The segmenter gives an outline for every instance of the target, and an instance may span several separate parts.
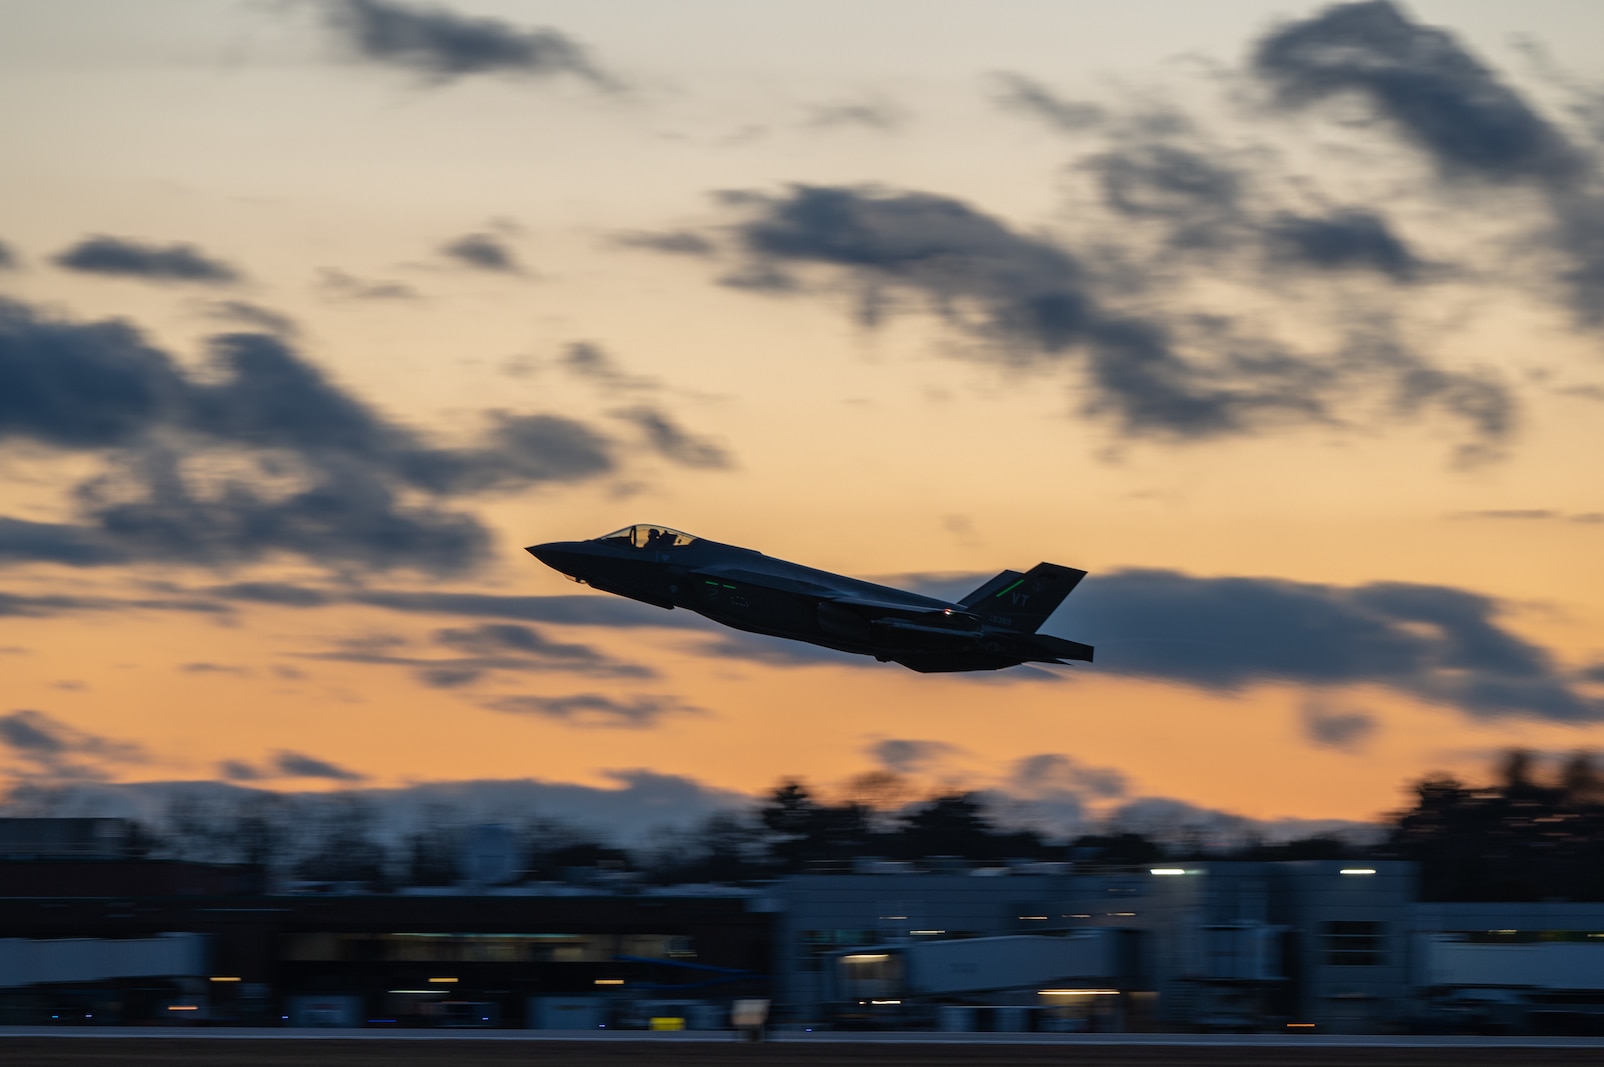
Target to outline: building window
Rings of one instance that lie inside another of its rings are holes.
[[[1326,964],[1332,966],[1379,966],[1385,964],[1385,923],[1366,921],[1329,921],[1324,924],[1324,955]]]

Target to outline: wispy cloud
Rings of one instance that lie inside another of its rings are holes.
[[[341,782],[356,782],[364,780],[366,776],[324,760],[293,751],[285,750],[274,755],[272,766],[278,776],[289,778],[302,778]]]
[[[671,696],[640,694],[625,698],[601,693],[588,692],[554,696],[522,694],[498,697],[484,702],[483,707],[503,713],[547,718],[575,726],[641,729],[658,726],[664,718],[682,715],[704,715],[705,711]]]
[[[496,75],[535,78],[570,76],[602,89],[618,89],[619,82],[596,66],[582,46],[563,33],[549,28],[525,29],[499,19],[458,14],[447,7],[380,0],[320,0],[326,23],[348,55],[354,58],[411,72],[429,84],[443,84],[466,77]]]
[[[1515,429],[1515,400],[1509,389],[1491,374],[1440,368],[1387,336],[1356,335],[1324,354],[1244,332],[1225,318],[1123,310],[1108,300],[1098,274],[1058,241],[1019,231],[963,201],[930,193],[863,187],[795,185],[783,193],[726,193],[722,200],[741,218],[736,231],[748,264],[735,275],[744,289],[788,297],[810,292],[800,271],[827,271],[857,294],[860,322],[876,325],[897,293],[922,297],[930,310],[976,343],[958,351],[966,358],[1017,367],[1078,366],[1081,372],[1085,414],[1111,422],[1122,436],[1179,442],[1261,434],[1289,425],[1338,426],[1375,421],[1377,409],[1397,417],[1435,409],[1461,422],[1470,440],[1459,453],[1464,460],[1493,456]],[[1115,204],[1130,213],[1185,221],[1173,239],[1193,246],[1213,241],[1212,231],[1228,225],[1242,195],[1231,172],[1200,156],[1156,144],[1146,157],[1107,155],[1099,162],[1117,193]],[[1302,253],[1350,266],[1369,262],[1403,270],[1401,245],[1387,253],[1386,230],[1357,223],[1355,214],[1278,225],[1302,237]]]
[[[318,274],[317,289],[325,296],[336,299],[371,301],[415,301],[421,299],[421,295],[415,287],[404,283],[386,279],[363,279],[338,268],[325,268]]]
[[[1364,710],[1338,707],[1323,699],[1311,698],[1304,701],[1300,709],[1300,721],[1305,734],[1314,745],[1350,752],[1359,752],[1380,727],[1376,716]]]
[[[54,257],[56,265],[74,272],[165,283],[233,284],[243,278],[238,269],[188,244],[161,245],[129,238],[98,235],[86,238]]]
[[[503,237],[492,233],[478,232],[461,236],[445,243],[440,249],[440,253],[460,265],[481,271],[514,275],[523,275],[525,271],[513,249]]]
[[[115,767],[145,763],[148,759],[145,749],[137,743],[109,738],[84,731],[43,712],[24,709],[0,715],[0,746],[10,757],[10,773],[16,778],[59,783],[102,779]]]
[[[108,470],[79,484],[72,494],[78,522],[50,525],[0,517],[0,558],[36,558],[90,567],[139,557],[225,566],[285,554],[361,569],[414,568],[442,573],[470,569],[483,559],[490,537],[477,517],[450,504],[451,498],[500,488],[581,481],[610,475],[616,467],[611,439],[578,420],[556,415],[488,412],[479,441],[464,447],[442,447],[386,416],[303,357],[284,337],[253,332],[210,338],[210,366],[195,374],[123,322],[83,323],[52,319],[18,303],[0,301],[0,439],[18,438],[63,451],[97,451],[109,459]]]

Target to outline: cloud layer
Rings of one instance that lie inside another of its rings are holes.
[[[880,322],[900,297],[912,296],[974,343],[959,350],[963,357],[1031,370],[1073,365],[1079,372],[1083,414],[1108,421],[1123,436],[1176,442],[1256,434],[1287,425],[1337,426],[1435,410],[1462,423],[1466,458],[1497,451],[1515,429],[1515,400],[1505,385],[1488,373],[1440,368],[1387,335],[1355,333],[1325,353],[1245,332],[1227,319],[1122,309],[1097,271],[1057,239],[1020,232],[964,201],[928,193],[867,187],[797,185],[782,193],[726,194],[725,203],[742,218],[736,230],[744,265],[728,279],[735,286],[780,296],[808,292],[806,271],[827,271],[850,286],[866,326]],[[1114,194],[1113,210],[1166,222],[1171,241],[1196,248],[1220,239],[1240,195],[1230,174],[1184,153],[1148,145],[1146,155],[1108,154],[1096,161]],[[1327,270],[1371,270],[1398,280],[1414,276],[1422,264],[1374,214],[1349,210],[1321,217],[1280,215],[1264,225],[1275,254]]]
[[[1389,582],[1343,587],[1260,578],[1199,578],[1165,570],[1127,570],[1087,579],[1054,618],[1051,626],[1093,641],[1098,649],[1096,671],[1169,680],[1222,691],[1277,680],[1315,687],[1378,685],[1451,707],[1479,719],[1522,718],[1578,723],[1604,721],[1604,703],[1578,690],[1579,678],[1560,664],[1551,652],[1526,640],[1501,623],[1502,606],[1490,597],[1451,587]],[[1355,740],[1365,729],[1355,721],[1334,723],[1329,713],[1317,717],[1316,733]]]
[[[615,88],[617,82],[594,65],[583,47],[557,29],[523,29],[503,20],[462,15],[441,6],[399,3],[388,0],[321,0],[326,25],[350,57],[407,71],[430,83],[445,83],[469,76],[494,75],[541,78],[569,75],[601,88]]]
[[[483,559],[490,537],[476,517],[448,503],[466,494],[605,477],[617,469],[610,438],[575,419],[545,414],[488,413],[479,443],[445,447],[384,416],[302,357],[283,336],[246,332],[213,337],[206,374],[194,375],[124,322],[81,323],[45,317],[22,305],[0,300],[0,444],[19,439],[61,451],[98,452],[110,460],[108,471],[77,486],[75,525],[0,518],[0,558],[46,560],[84,566],[140,558],[230,565],[282,553],[362,569],[409,567],[435,572],[465,571]]]
[[[54,261],[58,266],[74,272],[165,283],[231,284],[242,279],[237,269],[188,244],[161,245],[125,238],[101,235],[86,238],[57,255]]]

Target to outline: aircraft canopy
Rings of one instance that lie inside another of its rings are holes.
[[[605,535],[597,540],[628,544],[634,548],[661,550],[689,545],[698,539],[694,536],[670,528],[641,524],[637,524]]]

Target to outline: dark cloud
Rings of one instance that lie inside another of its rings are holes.
[[[1558,257],[1556,294],[1583,324],[1594,328],[1604,323],[1604,195],[1600,193],[1597,156],[1585,151],[1447,31],[1413,22],[1396,4],[1379,1],[1331,6],[1313,17],[1286,24],[1264,38],[1253,51],[1252,70],[1271,88],[1276,105],[1291,112],[1333,99],[1355,99],[1398,138],[1434,164],[1439,177],[1463,187],[1474,184],[1497,187],[1525,184],[1545,200],[1552,222],[1547,232],[1531,235],[1529,243]]]
[[[109,449],[110,469],[76,488],[79,523],[71,526],[0,519],[0,558],[32,558],[90,566],[138,557],[227,566],[283,552],[361,569],[417,568],[441,573],[469,569],[483,559],[490,538],[478,520],[439,498],[545,483],[582,481],[612,472],[612,441],[581,423],[558,416],[491,412],[478,444],[443,448],[385,417],[302,358],[284,337],[235,333],[210,339],[210,367],[193,376],[122,322],[83,324],[46,319],[20,305],[0,300],[0,440],[21,437],[61,449]]]
[[[1097,181],[1104,204],[1117,214],[1129,218],[1165,221],[1171,228],[1170,244],[1183,248],[1214,249],[1227,242],[1227,232],[1245,222],[1246,179],[1219,154],[1161,140],[1145,140],[1091,156],[1084,165]]]
[[[319,779],[342,782],[355,782],[364,780],[366,776],[326,761],[293,751],[281,750],[275,754],[272,762],[273,772],[282,777]]]
[[[212,587],[208,590],[210,594],[226,600],[299,607],[320,607],[337,601],[335,596],[326,591],[281,583],[247,582]]]
[[[491,538],[473,515],[426,503],[405,504],[396,486],[373,479],[374,470],[353,463],[318,469],[310,485],[280,495],[266,493],[243,481],[230,482],[216,490],[202,489],[173,453],[154,453],[121,470],[98,478],[78,489],[80,503],[108,538],[141,558],[194,565],[227,567],[283,555],[298,556],[324,565],[369,570],[415,569],[440,574],[459,573],[476,567],[487,555]]]
[[[716,443],[690,434],[673,421],[668,414],[659,409],[644,405],[617,412],[617,416],[635,425],[641,430],[652,449],[665,458],[683,466],[706,469],[726,469],[732,466],[731,458],[725,450]]]
[[[147,757],[143,748],[135,743],[106,738],[80,730],[45,713],[33,710],[17,710],[0,716],[0,745],[9,750],[12,761],[11,773],[16,778],[55,781],[92,780],[105,777],[107,764],[135,764],[145,762]]]
[[[443,83],[467,76],[500,74],[530,77],[574,76],[600,88],[615,88],[617,83],[593,64],[581,45],[554,29],[523,29],[498,19],[462,15],[440,6],[397,3],[390,0],[322,0],[327,22],[342,44],[356,58],[409,70],[430,82]]]
[[[1347,752],[1360,751],[1379,727],[1375,716],[1365,711],[1335,708],[1322,699],[1311,699],[1304,702],[1300,710],[1300,721],[1305,734],[1314,744]]]
[[[435,645],[458,654],[453,658],[407,654],[401,639],[386,635],[343,640],[334,651],[299,653],[303,658],[373,665],[409,668],[422,683],[434,688],[461,689],[501,673],[559,672],[608,679],[645,679],[657,676],[648,666],[618,660],[586,644],[554,641],[532,627],[507,623],[487,623],[475,627],[439,629],[431,636]]]
[[[42,318],[20,304],[0,298],[0,439],[20,436],[61,448],[95,448],[126,444],[171,412],[182,396],[186,382],[175,362],[166,353],[149,346],[134,328],[117,321],[81,324]]]
[[[225,760],[217,763],[217,769],[220,776],[227,781],[234,782],[244,782],[257,781],[264,777],[264,773],[249,763],[237,760]]]
[[[450,241],[440,248],[441,253],[463,265],[480,270],[499,273],[520,274],[525,273],[513,250],[501,237],[490,233],[472,233]]]
[[[658,627],[705,629],[711,627],[692,612],[668,611],[618,597],[593,595],[511,596],[491,594],[436,592],[369,591],[353,594],[350,599],[354,602],[409,613],[435,614],[440,613],[567,625],[615,628]]]
[[[326,268],[320,272],[317,286],[323,294],[334,299],[413,301],[421,298],[421,294],[413,287],[404,283],[388,280],[370,280],[360,278],[338,269]]]
[[[114,606],[117,602],[101,598],[84,598],[56,594],[33,596],[0,592],[0,617],[49,617],[72,612],[91,610],[102,610]]]
[[[716,245],[705,237],[692,231],[632,231],[614,235],[611,242],[622,247],[635,248],[670,254],[698,257],[710,257],[716,253]]]
[[[190,599],[83,597],[57,594],[37,595],[23,595],[0,592],[0,616],[29,617],[49,617],[79,612],[146,610],[184,612],[202,614],[227,615],[231,610],[228,605],[206,597]]]
[[[1388,0],[1334,5],[1310,18],[1285,24],[1257,43],[1252,59],[1253,70],[1273,88],[1277,102],[1285,108],[1299,108],[1343,96],[1360,99],[1448,175],[1495,181],[1568,180],[1580,169],[1580,158],[1565,136],[1447,32],[1416,23]]]
[[[955,746],[941,741],[910,739],[888,739],[877,740],[868,746],[867,752],[882,768],[897,774],[909,774],[929,770],[931,766],[962,751]]]
[[[0,241],[0,271],[17,269],[20,265],[20,259],[6,242]]]
[[[203,310],[210,318],[235,324],[254,330],[281,335],[287,338],[293,338],[299,334],[299,328],[294,319],[287,315],[247,301],[231,300],[211,302]]]
[[[1593,187],[1585,191],[1560,190],[1552,195],[1554,228],[1548,239],[1567,261],[1560,271],[1560,280],[1570,292],[1569,307],[1579,322],[1594,329],[1604,325],[1604,191],[1599,190],[1596,174]]]
[[[500,712],[549,718],[574,726],[640,729],[657,726],[664,717],[680,714],[700,714],[704,712],[673,697],[656,695],[638,695],[625,699],[598,693],[582,693],[562,696],[515,695],[487,701],[484,707]]]
[[[1369,211],[1352,209],[1317,217],[1282,213],[1271,222],[1269,232],[1275,252],[1282,262],[1305,265],[1325,270],[1370,270],[1400,282],[1416,281],[1424,266],[1405,241],[1395,233],[1385,219]]]
[[[596,343],[585,341],[576,341],[567,345],[559,358],[560,367],[569,374],[611,391],[649,392],[657,390],[661,387],[655,379],[628,374],[608,351]]]
[[[175,413],[183,427],[222,441],[264,448],[280,448],[321,455],[343,455],[368,461],[381,460],[389,453],[403,452],[413,443],[403,431],[391,426],[361,399],[333,384],[320,369],[309,363],[281,339],[261,334],[242,333],[218,336],[210,340],[212,376],[203,382],[187,382],[182,409]]]
[[[249,668],[237,665],[220,664],[202,661],[182,664],[178,669],[184,673],[197,674],[220,674],[240,676],[252,673]]]
[[[655,672],[643,666],[621,662],[585,644],[555,641],[529,626],[507,623],[486,623],[472,628],[447,628],[436,631],[433,638],[437,644],[475,658],[457,666],[522,670],[533,669],[553,669],[613,678],[641,678],[654,676]]]
[[[809,109],[806,125],[821,129],[848,127],[858,127],[880,133],[892,133],[902,128],[907,123],[907,117],[903,110],[889,101],[876,100],[838,102],[816,105]]]
[[[568,344],[561,358],[561,364],[568,370],[578,376],[606,381],[615,381],[624,376],[612,357],[597,344],[581,341]]]
[[[1126,437],[1189,440],[1255,433],[1283,423],[1341,425],[1344,418],[1373,417],[1357,398],[1379,387],[1392,395],[1391,409],[1402,416],[1433,407],[1465,423],[1473,439],[1463,458],[1491,456],[1513,431],[1514,398],[1488,375],[1439,370],[1392,342],[1361,337],[1342,350],[1322,357],[1244,335],[1220,318],[1125,314],[1107,305],[1097,278],[1069,251],[1046,237],[1022,234],[960,201],[925,193],[842,187],[794,186],[784,194],[725,193],[724,203],[747,217],[736,230],[749,260],[739,277],[772,279],[763,291],[782,295],[806,291],[796,272],[806,268],[835,270],[853,284],[864,324],[877,323],[891,297],[909,293],[979,344],[960,353],[968,357],[1037,368],[1078,361],[1085,374],[1084,412],[1111,419]],[[1151,175],[1155,184],[1144,191],[1123,190],[1123,209],[1135,216],[1185,215],[1201,203],[1218,210],[1185,239],[1197,243],[1234,213],[1239,192],[1230,174],[1194,158],[1166,176],[1157,158],[1099,164]]]
[[[1604,719],[1604,702],[1584,696],[1549,651],[1531,643],[1499,624],[1500,604],[1488,597],[1451,587],[1387,582],[1345,587],[1256,578],[1199,578],[1162,570],[1126,570],[1090,578],[1060,610],[1052,624],[1096,643],[1098,672],[1167,679],[1220,691],[1277,680],[1315,686],[1380,685],[1459,710],[1477,719],[1522,718],[1580,723]]]
[[[0,517],[0,564],[15,561],[47,562],[82,567],[103,566],[126,561],[130,556],[95,529],[60,523],[43,523]]]
[[[1000,106],[1036,117],[1060,131],[1078,133],[1101,124],[1105,118],[1104,109],[1094,104],[1064,99],[1038,81],[1023,75],[1005,72],[995,76],[997,86],[996,101]]]
[[[592,595],[524,596],[455,592],[325,589],[279,583],[245,582],[210,587],[205,594],[224,600],[309,608],[355,603],[411,614],[468,616],[567,625],[618,628],[654,627],[708,629],[714,625],[687,611],[667,611],[614,596]]]
[[[1062,792],[1088,795],[1100,799],[1126,796],[1130,786],[1124,774],[1115,769],[1089,766],[1069,756],[1052,753],[1043,753],[1022,758],[1013,764],[1008,781],[1011,789],[1029,796],[1039,796]]]
[[[53,754],[66,751],[71,746],[64,736],[65,728],[40,712],[23,710],[0,716],[0,740],[16,751]]]
[[[588,646],[553,641],[531,627],[505,623],[488,623],[470,628],[450,628],[436,631],[434,638],[437,643],[467,653],[483,656],[507,654],[525,655],[538,658],[599,663],[605,658]]]
[[[99,235],[84,239],[53,258],[59,267],[77,272],[138,279],[164,283],[230,284],[242,279],[237,269],[188,244],[158,245],[127,238]]]
[[[441,493],[474,493],[534,484],[579,482],[613,472],[612,441],[582,423],[561,416],[491,413],[483,445],[466,449],[409,448],[394,456],[400,476],[415,486]]]
[[[1246,247],[1264,249],[1271,269],[1280,273],[1289,267],[1329,271],[1370,271],[1403,283],[1422,279],[1426,265],[1383,215],[1370,209],[1338,208],[1315,214],[1272,208],[1263,173],[1269,162],[1261,158],[1241,158],[1203,140],[1183,116],[1153,128],[1139,123],[1114,148],[1091,155],[1081,166],[1094,177],[1104,205],[1120,218],[1163,228],[1167,256],[1177,250],[1201,255],[1213,270],[1236,265],[1221,260],[1221,254]]]
[[[424,684],[435,689],[455,689],[470,686],[486,676],[486,672],[483,668],[466,666],[436,666],[421,668],[416,673],[416,677]]]

